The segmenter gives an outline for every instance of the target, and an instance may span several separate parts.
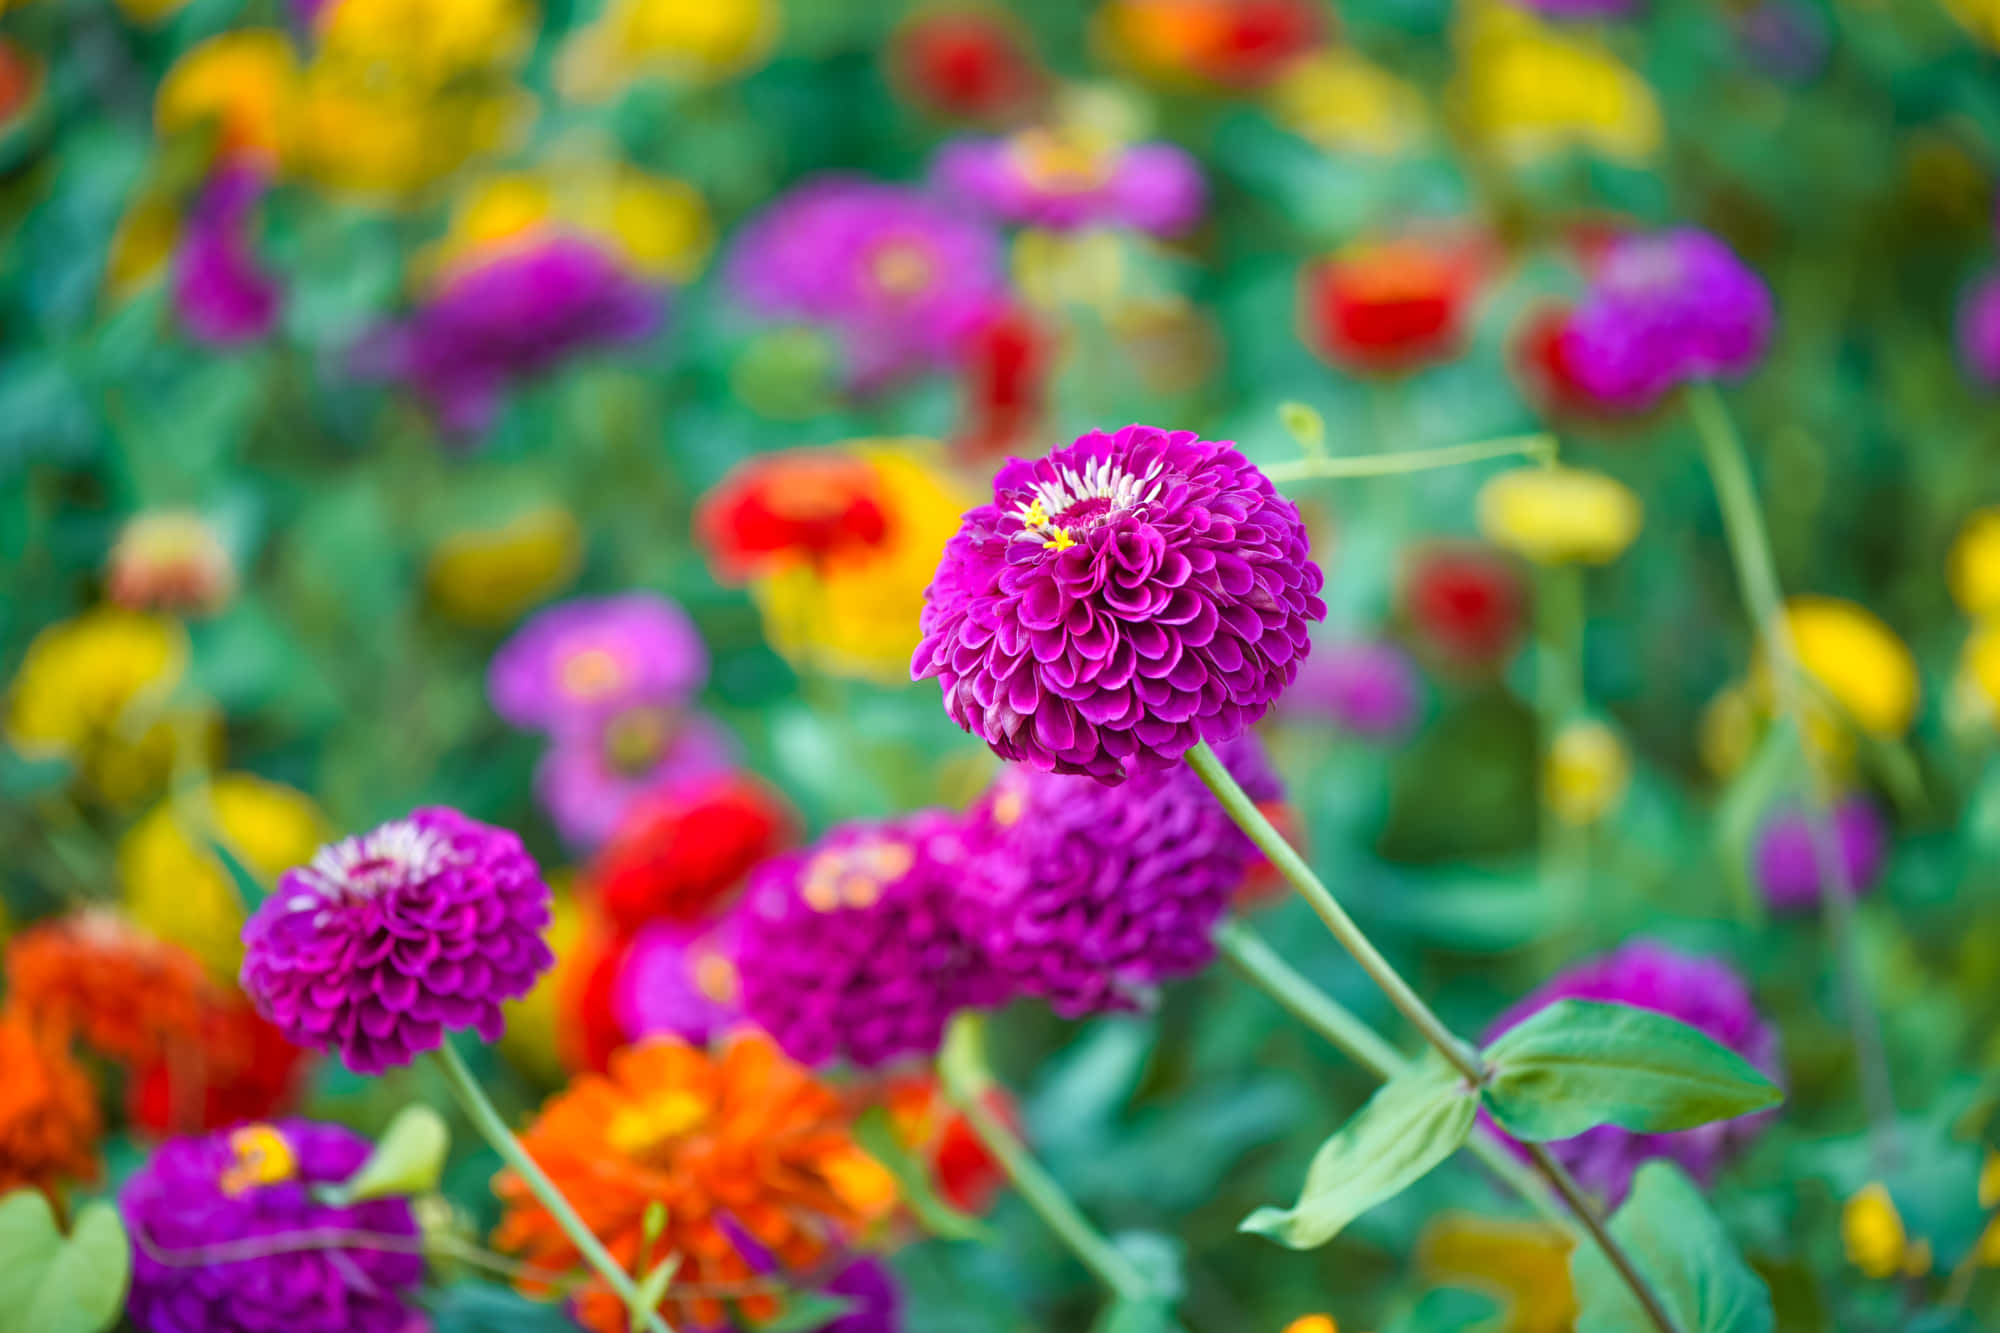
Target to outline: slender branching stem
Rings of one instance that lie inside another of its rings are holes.
[[[1507,456],[1523,456],[1540,461],[1552,461],[1558,448],[1555,436],[1545,433],[1534,433],[1436,448],[1375,454],[1307,457],[1266,466],[1263,471],[1276,484],[1322,479],[1368,477],[1405,474],[1450,467]]]

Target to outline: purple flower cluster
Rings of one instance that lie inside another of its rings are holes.
[[[1597,398],[1622,410],[1643,411],[1674,389],[1697,379],[1742,376],[1753,368],[1768,347],[1776,314],[1768,287],[1724,243],[1705,232],[1687,228],[1619,239],[1607,250],[1593,276],[1591,290],[1572,315],[1563,333],[1562,353],[1582,386]]]
[[[1984,276],[1968,293],[1961,304],[1957,324],[1957,338],[1961,360],[1969,377],[1986,388],[2000,388],[2000,271]]]
[[[1422,703],[1422,687],[1416,668],[1407,654],[1393,644],[1379,641],[1351,640],[1319,645],[1285,698],[1285,707],[1293,712],[1326,717],[1348,732],[1371,739],[1393,738],[1407,731],[1416,720]]]
[[[174,309],[181,323],[195,340],[214,346],[233,346],[265,336],[277,322],[282,296],[278,283],[259,266],[251,246],[250,231],[254,212],[266,186],[258,171],[241,166],[223,168],[204,187],[190,216],[184,241],[176,257],[173,276]]]
[[[1804,811],[1790,808],[1772,817],[1758,835],[1754,856],[1757,881],[1768,903],[1779,912],[1806,912],[1820,904],[1824,890],[1813,849],[1810,824]],[[1889,829],[1873,804],[1861,796],[1842,802],[1832,814],[1832,832],[1846,871],[1848,883],[1857,896],[1873,888],[1884,864],[1889,845]]]
[[[524,996],[555,960],[542,936],[550,920],[550,890],[516,836],[442,807],[428,807],[320,850],[309,864],[289,871],[245,926],[242,986],[259,1011],[297,1045],[337,1052],[356,1073],[376,1074],[441,1045],[448,1030],[470,1027],[491,1042],[504,1030],[501,1003]]]
[[[949,542],[926,599],[912,677],[940,679],[947,714],[1005,758],[1115,784],[1133,772],[1172,765],[1199,741],[1226,741],[1254,723],[1293,679],[1309,647],[1309,625],[1325,617],[1321,571],[1309,557],[1307,535],[1296,508],[1233,445],[1135,424],[1112,435],[1095,431],[1035,462],[1010,460],[995,478],[992,503],[972,510]]]
[[[429,404],[443,430],[460,437],[476,435],[490,426],[511,383],[547,373],[576,352],[637,342],[652,336],[663,322],[666,297],[662,289],[641,280],[600,247],[579,237],[557,234],[523,246],[506,248],[454,274],[409,321],[375,330],[355,349],[355,367],[362,375],[407,383]]]
[[[692,699],[707,680],[708,655],[694,624],[675,602],[654,593],[630,593],[617,596],[571,600],[542,612],[517,631],[496,654],[489,667],[488,693],[496,712],[516,727],[548,733],[552,743],[536,770],[536,794],[567,841],[581,849],[593,848],[609,836],[635,798],[664,783],[721,772],[733,763],[734,748],[724,728],[692,708]]]
[[[1733,1051],[1770,1076],[1779,1074],[1777,1033],[1759,1014],[1748,986],[1725,962],[1715,958],[1681,953],[1651,940],[1635,940],[1602,957],[1564,971],[1502,1016],[1486,1033],[1485,1043],[1560,999],[1574,999],[1623,1004],[1664,1014],[1694,1028]],[[1760,1131],[1771,1113],[1763,1112],[1671,1133],[1635,1133],[1610,1124],[1546,1145],[1583,1185],[1615,1203],[1623,1198],[1640,1163],[1658,1156],[1673,1159],[1704,1185]]]
[[[918,190],[834,174],[809,181],[783,196],[740,231],[726,265],[726,279],[738,298],[760,316],[804,322],[837,335],[848,358],[848,375],[855,387],[867,390],[909,372],[949,365],[968,337],[1007,299],[999,240],[989,229]]]
[[[1212,932],[1260,853],[1193,771],[1185,765],[1139,773],[1118,786],[1013,765],[1003,773],[969,816],[975,854],[957,899],[960,921],[1017,993],[1045,998],[1064,1017],[1140,1007],[1156,982],[1197,972],[1213,958]],[[1281,787],[1254,736],[1247,733],[1219,747],[1218,755],[1254,801],[1276,799]]]
[[[119,1194],[119,1210],[134,1241],[127,1316],[143,1333],[420,1333],[429,1326],[414,1300],[425,1273],[418,1225],[406,1198],[380,1198],[340,1207],[317,1201],[313,1188],[347,1180],[370,1155],[371,1143],[344,1127],[288,1120],[165,1142],[127,1182]],[[404,1241],[407,1249],[333,1243],[278,1246],[270,1242],[309,1233],[362,1233]],[[225,1247],[257,1251],[224,1259],[203,1257]]]
[[[1207,190],[1195,160],[1180,148],[1163,142],[1125,147],[1087,143],[1074,134],[1036,128],[1003,138],[962,138],[941,149],[931,171],[934,182],[948,197],[965,200],[1001,221],[1064,230],[1096,226],[1121,226],[1161,236],[1181,235],[1199,223],[1206,205]]]
[[[793,1058],[814,1066],[842,1057],[861,1067],[877,1067],[901,1055],[927,1055],[938,1049],[947,1020],[958,1010],[995,1004],[1005,996],[1004,984],[958,922],[952,903],[969,858],[961,820],[940,812],[923,812],[893,820],[838,826],[811,848],[773,858],[753,873],[739,909],[742,933],[737,958],[743,1011]]]

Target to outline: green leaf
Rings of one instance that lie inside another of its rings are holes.
[[[1778,1089],[1749,1062],[1696,1030],[1661,1014],[1631,1006],[1571,999],[1550,1005],[1502,1035],[1484,1052],[1494,1071],[1483,1097],[1494,1118],[1517,1137],[1536,1142],[1567,1138],[1604,1123],[1644,1133],[1680,1130],[1770,1107],[1783,1099]]]
[[[671,1254],[653,1267],[635,1286],[633,1296],[628,1305],[629,1333],[639,1333],[646,1327],[648,1314],[658,1309],[674,1276],[682,1265],[680,1254]]]
[[[1673,1165],[1656,1159],[1639,1168],[1630,1196],[1608,1225],[1683,1333],[1772,1333],[1775,1319],[1768,1289],[1746,1264],[1692,1182]],[[1579,1310],[1576,1333],[1657,1333],[1634,1296],[1594,1244],[1579,1244],[1570,1257]]]
[[[898,1139],[886,1107],[876,1106],[865,1111],[854,1124],[853,1137],[858,1145],[885,1167],[897,1183],[905,1202],[923,1225],[933,1234],[951,1239],[972,1240],[984,1238],[985,1229],[978,1219],[951,1206],[937,1194],[928,1168]]]
[[[1146,1299],[1120,1299],[1106,1309],[1091,1329],[1091,1333],[1181,1333],[1181,1327],[1174,1318],[1172,1305],[1164,1300],[1150,1298]]]
[[[369,1157],[349,1180],[325,1192],[330,1201],[343,1204],[390,1196],[413,1196],[433,1192],[438,1186],[449,1150],[450,1132],[442,1118],[426,1105],[412,1104],[396,1114]]]
[[[61,1236],[46,1199],[37,1191],[23,1190],[0,1199],[0,1333],[99,1333],[115,1324],[123,1310],[132,1260],[124,1227],[115,1208],[101,1201],[85,1206],[68,1238]]]
[[[769,1321],[747,1325],[754,1333],[813,1333],[851,1310],[853,1304],[850,1299],[821,1292],[805,1292],[788,1295],[784,1310]]]
[[[1278,412],[1281,423],[1308,457],[1323,457],[1326,452],[1325,440],[1326,434],[1324,419],[1316,409],[1301,402],[1288,400],[1279,405]]]
[[[1245,1220],[1239,1229],[1267,1236],[1294,1249],[1314,1248],[1330,1240],[1355,1217],[1401,1192],[1457,1149],[1466,1140],[1476,1117],[1477,1101],[1463,1075],[1434,1053],[1378,1090],[1358,1113],[1318,1150],[1310,1166],[1297,1204],[1291,1209],[1260,1208]]]

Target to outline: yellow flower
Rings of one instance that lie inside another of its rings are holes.
[[[1301,1316],[1286,1326],[1282,1333],[1338,1333],[1337,1324],[1331,1317],[1323,1314]]]
[[[1501,1333],[1567,1333],[1575,1324],[1576,1306],[1568,1265],[1571,1243],[1560,1231],[1539,1223],[1494,1219],[1463,1212],[1446,1212],[1427,1224],[1419,1240],[1419,1265],[1430,1281],[1484,1292],[1504,1306],[1504,1322],[1497,1326]]]
[[[1841,1231],[1847,1259],[1867,1277],[1878,1280],[1898,1276],[1921,1276],[1929,1271],[1933,1260],[1929,1243],[1921,1239],[1911,1242],[1887,1188],[1878,1182],[1869,1184],[1848,1199],[1842,1210]]]
[[[207,842],[211,836],[228,848],[239,863],[267,886],[286,870],[306,862],[327,838],[327,822],[311,799],[297,790],[247,774],[229,773],[216,776],[206,788],[159,805],[134,824],[117,847],[118,872],[124,899],[133,918],[152,933],[195,952],[219,981],[233,981],[241,959],[240,933],[246,913],[230,871]],[[185,822],[206,818],[210,833],[191,833]]]
[[[1031,228],[1022,231],[1013,242],[1010,257],[1015,285],[1029,303],[1048,309],[1073,304],[1108,310],[1119,307],[1129,265],[1124,243],[1115,232],[1096,230],[1060,233]]]
[[[1706,707],[1700,720],[1697,739],[1698,752],[1710,773],[1719,779],[1729,779],[1748,761],[1759,738],[1759,721],[1755,705],[1747,689],[1738,682],[1720,689]]]
[[[316,45],[324,57],[374,64],[381,73],[439,85],[466,74],[499,69],[524,57],[533,41],[537,18],[530,0],[334,0],[316,19]]]
[[[1953,597],[1968,615],[1979,617],[2000,615],[2000,505],[1982,509],[1971,516],[1961,528],[1948,556],[1948,581]]]
[[[115,302],[125,300],[162,271],[179,241],[181,223],[180,210],[172,193],[160,189],[142,188],[128,204],[113,235],[103,277],[103,295]]]
[[[218,149],[227,157],[252,159],[275,166],[284,160],[290,135],[299,71],[289,37],[275,29],[250,28],[225,32],[193,46],[165,73],[155,98],[155,128],[160,137],[172,137],[213,123],[219,135]]]
[[[816,567],[806,562],[784,565],[751,585],[772,647],[794,665],[841,676],[899,684],[908,680],[908,661],[920,637],[918,623],[925,592],[946,544],[972,498],[937,467],[935,442],[910,440],[859,441],[847,446],[876,469],[887,532],[880,544]]]
[[[557,84],[565,97],[593,101],[610,98],[639,78],[656,75],[694,83],[716,82],[745,72],[764,62],[777,38],[781,17],[777,0],[610,0],[598,19],[569,38],[557,61]]]
[[[2000,49],[2000,0],[1944,0],[1945,7],[1960,24],[1979,41],[1989,47]]]
[[[185,7],[189,0],[117,0],[118,8],[132,21],[150,26],[158,23]]]
[[[1906,646],[1885,623],[1858,604],[1830,597],[1800,595],[1787,602],[1786,619],[1801,668],[1865,732],[1884,739],[1896,739],[1907,733],[1917,714],[1921,690],[1916,662]],[[1767,707],[1772,697],[1768,666],[1760,661],[1753,672],[1753,688]]]
[[[495,626],[511,623],[521,612],[560,591],[574,579],[581,561],[581,534],[575,519],[561,507],[544,506],[516,516],[501,526],[457,532],[440,542],[430,556],[426,581],[431,598],[445,617],[468,625]]]
[[[569,874],[550,876],[554,892],[551,923],[545,936],[557,959],[555,967],[540,978],[529,995],[503,1006],[507,1025],[498,1049],[514,1066],[550,1087],[563,1082],[567,1074],[559,1053],[560,1000],[578,963],[590,956],[578,946],[583,932],[583,915],[571,891]]]
[[[1652,90],[1639,75],[1619,62],[1595,36],[1557,29],[1497,0],[1474,0],[1460,7],[1459,68],[1450,96],[1463,120],[1505,158],[1528,161],[1580,147],[1623,160],[1642,160],[1654,154],[1664,139],[1664,121]]]
[[[438,273],[477,259],[496,247],[557,227],[586,237],[620,256],[634,271],[648,278],[684,283],[698,275],[714,245],[715,231],[705,200],[693,186],[673,178],[653,175],[622,164],[591,163],[558,168],[547,174],[510,173],[487,178],[467,192],[455,210],[447,235],[421,258],[418,266]]]
[[[1477,500],[1477,524],[1488,539],[1539,564],[1605,564],[1622,554],[1637,536],[1643,522],[1643,508],[1637,495],[1617,480],[1597,472],[1563,466],[1539,467],[1517,468],[1495,476],[1482,487]]]
[[[1584,720],[1565,725],[1554,737],[1544,765],[1543,794],[1548,807],[1562,822],[1579,826],[1591,824],[1613,811],[1623,799],[1630,782],[1630,759],[1624,743],[1613,729],[1598,720]]]
[[[1349,50],[1331,46],[1295,62],[1270,90],[1271,111],[1280,124],[1328,151],[1386,157],[1406,152],[1420,144],[1426,132],[1426,107],[1421,91]]]
[[[32,642],[12,684],[5,727],[8,742],[26,757],[65,759],[76,765],[86,782],[106,800],[119,804],[136,798],[163,781],[173,765],[177,745],[190,745],[204,758],[213,744],[212,717],[204,706],[169,709],[168,700],[186,671],[188,647],[184,629],[176,621],[105,606],[45,629]]]
[[[1975,726],[1990,727],[2000,718],[2000,619],[1977,625],[1963,646],[1954,693],[1955,701],[1961,706],[1965,721]]]

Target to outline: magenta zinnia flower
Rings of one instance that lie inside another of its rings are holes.
[[[1078,133],[1034,128],[1001,138],[968,138],[949,143],[940,152],[931,172],[940,189],[951,198],[965,199],[1001,221],[1064,230],[1095,226],[1121,226],[1162,236],[1180,235],[1199,223],[1206,204],[1206,189],[1195,159],[1171,143],[1150,143],[1127,146],[1095,142]]]
[[[175,260],[173,287],[174,307],[180,322],[197,341],[216,346],[231,346],[261,338],[276,324],[282,293],[276,281],[259,266],[250,237],[253,214],[266,186],[257,170],[232,166],[218,172],[204,187],[195,204],[183,244]]]
[[[1768,347],[1775,316],[1771,295],[1762,280],[1717,238],[1696,229],[1686,228],[1650,235],[1624,237],[1612,244],[1598,264],[1590,292],[1573,313],[1562,335],[1562,351],[1579,383],[1597,398],[1623,410],[1643,410],[1680,385],[1698,379],[1741,376],[1753,369]]]
[[[922,812],[885,822],[859,822],[837,827],[812,847],[771,859],[751,875],[739,913],[738,963],[743,1011],[799,1062],[815,1066],[840,1058],[872,1068],[900,1056],[934,1054],[950,1017],[959,1010],[996,1003],[1005,995],[997,975],[957,923],[951,900],[968,858],[960,821],[940,812]]]
[[[613,1007],[622,1028],[636,1040],[647,1036],[672,1035],[703,1046],[742,1020],[740,973],[737,960],[741,930],[740,915],[730,911],[717,921],[688,924],[660,920],[641,928],[626,951],[614,986]]]
[[[558,732],[536,766],[534,784],[537,799],[567,843],[580,850],[593,850],[610,837],[633,804],[648,793],[677,782],[724,773],[735,766],[736,747],[727,729],[695,709],[639,704],[614,714],[597,723],[586,722]]]
[[[1309,624],[1325,617],[1321,571],[1311,559],[1300,514],[1233,445],[1134,424],[1113,435],[1094,432],[1036,462],[1010,460],[995,478],[992,503],[972,510],[947,546],[924,607],[912,678],[939,678],[948,715],[1006,759],[1115,784],[1132,772],[1172,765],[1197,743],[1229,740],[1257,721],[1294,677],[1309,645]]]
[[[1989,388],[2000,388],[2000,272],[1985,277],[1968,292],[1961,306],[1957,323],[1957,338],[1961,361],[1967,373],[1976,383]]]
[[[517,630],[496,653],[488,669],[488,692],[495,711],[516,728],[554,732],[602,721],[634,706],[683,704],[706,683],[708,655],[695,625],[676,602],[654,593],[634,592],[607,597],[574,599],[542,611]]]
[[[1117,786],[1012,764],[1001,775],[969,816],[974,857],[956,902],[963,926],[1017,992],[1044,997],[1064,1017],[1142,1007],[1158,982],[1200,971],[1213,957],[1212,931],[1258,857],[1258,851],[1193,771],[1185,765],[1143,772]],[[1253,800],[1277,800],[1282,789],[1253,734],[1247,733],[1219,747],[1219,756]]]
[[[1779,912],[1808,911],[1819,904],[1824,892],[1807,815],[1798,808],[1781,810],[1768,821],[1758,835],[1754,857],[1757,881],[1768,903]],[[1889,844],[1889,831],[1880,813],[1868,799],[1858,796],[1843,802],[1832,812],[1830,830],[1846,871],[1848,884],[1856,896],[1873,889],[1884,864]]]
[[[429,1326],[415,1299],[426,1272],[419,1229],[408,1199],[390,1196],[339,1207],[319,1201],[314,1190],[346,1181],[369,1158],[370,1141],[341,1126],[288,1119],[165,1142],[126,1183],[117,1202],[134,1243],[127,1316],[144,1333],[418,1333]],[[384,1243],[342,1243],[341,1235],[379,1237]],[[325,1243],[297,1244],[300,1235],[325,1235]]]
[[[1725,962],[1715,958],[1681,953],[1652,940],[1636,940],[1607,955],[1564,971],[1502,1016],[1487,1032],[1483,1045],[1559,999],[1574,999],[1623,1004],[1668,1015],[1729,1048],[1774,1079],[1779,1075],[1777,1033],[1759,1014],[1748,986]],[[1772,1113],[1761,1112],[1670,1133],[1636,1133],[1608,1124],[1569,1139],[1550,1142],[1547,1148],[1587,1186],[1615,1204],[1624,1197],[1636,1168],[1647,1159],[1662,1157],[1676,1161],[1704,1185],[1760,1131]]]
[[[1321,645],[1302,671],[1284,703],[1287,711],[1326,717],[1358,736],[1380,739],[1400,735],[1413,725],[1422,704],[1422,686],[1416,669],[1407,654],[1393,644],[1380,641],[1349,640]]]
[[[726,265],[727,280],[738,298],[763,317],[801,321],[833,333],[846,351],[850,381],[858,388],[872,388],[907,372],[955,365],[966,341],[1008,299],[998,238],[991,230],[918,190],[836,174],[808,181],[776,201],[740,231]]]
[[[502,1002],[524,996],[555,960],[542,936],[550,919],[550,890],[516,836],[444,807],[429,807],[322,849],[308,865],[290,870],[245,926],[241,984],[260,1012],[297,1045],[339,1053],[350,1069],[367,1075],[409,1063],[417,1054],[441,1046],[447,1030],[472,1027],[490,1042],[503,1033]]]

